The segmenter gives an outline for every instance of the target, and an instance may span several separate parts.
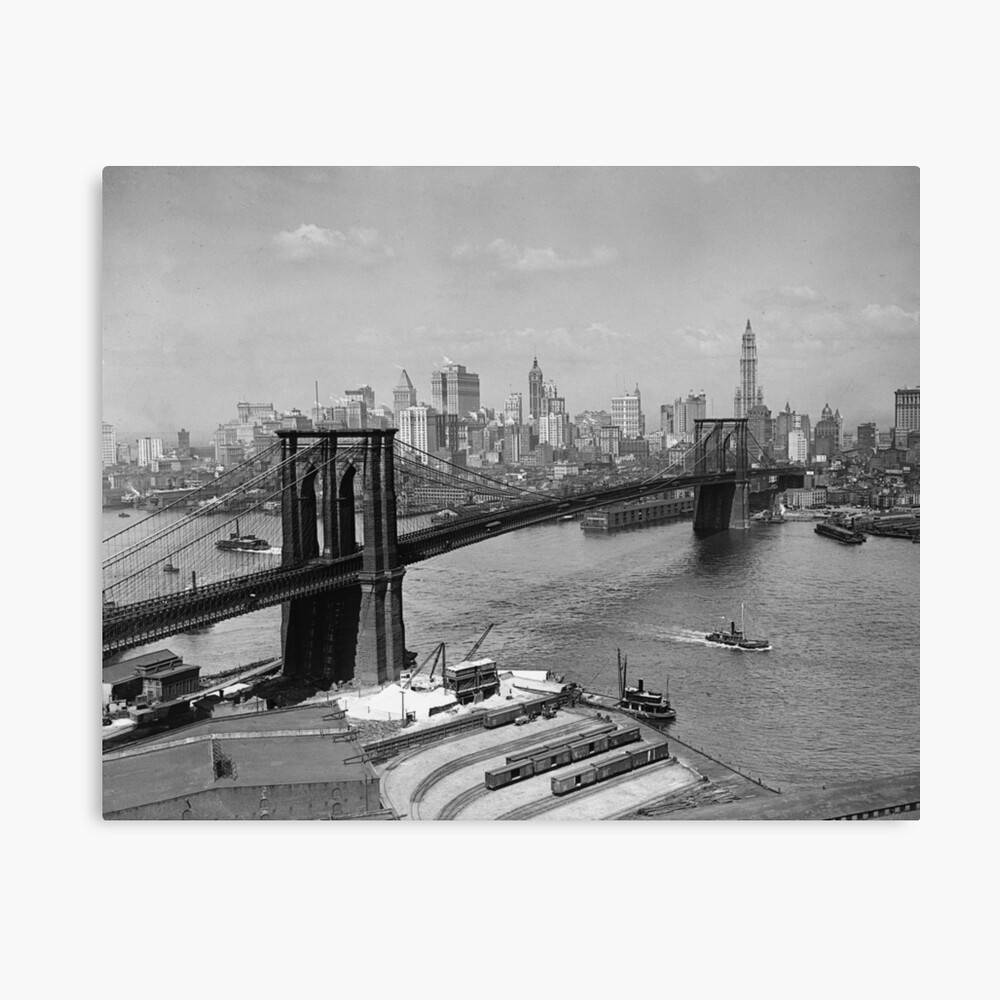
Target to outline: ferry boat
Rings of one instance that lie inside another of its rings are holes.
[[[862,533],[850,528],[828,521],[822,521],[816,525],[814,529],[815,533],[831,538],[843,544],[861,544],[867,540]]]
[[[218,540],[215,545],[220,549],[235,551],[254,551],[267,550],[271,547],[269,542],[252,534],[241,535],[239,529],[239,523],[237,518],[234,530],[228,539]]]
[[[132,516],[128,513],[126,512],[122,512],[118,514],[119,518],[129,518]]]
[[[707,641],[735,648],[747,650],[768,650],[772,648],[768,639],[752,639],[745,636],[745,606],[741,604],[741,625],[738,629],[732,620],[730,632],[716,631],[706,634],[705,638]]]
[[[163,565],[163,571],[166,573],[175,574],[180,573],[180,569],[172,564],[173,563],[169,561]]]
[[[619,695],[618,710],[644,721],[669,721],[676,718],[676,712],[671,706],[668,694],[645,689],[643,680],[639,679],[635,687],[627,686],[627,656],[623,659],[619,648],[618,653],[618,669]]]

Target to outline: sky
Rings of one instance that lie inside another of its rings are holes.
[[[895,388],[919,385],[919,170],[914,167],[396,167],[390,168],[108,167],[103,180],[102,410],[124,440],[148,433],[172,445],[181,426],[192,432],[192,443],[207,443],[217,425],[235,418],[238,399],[309,411],[317,383],[323,404],[364,383],[374,387],[377,404],[392,405],[392,389],[405,367],[421,401],[430,402],[430,372],[449,360],[480,374],[482,404],[500,409],[509,391],[527,392],[527,373],[536,354],[546,380],[554,380],[571,413],[610,407],[611,397],[639,385],[648,422],[658,423],[659,406],[691,391],[707,393],[709,415],[732,416],[743,330],[750,319],[758,345],[758,383],[772,412],[786,405],[817,420],[824,404],[840,410],[848,430],[873,419],[882,430],[892,425]]]

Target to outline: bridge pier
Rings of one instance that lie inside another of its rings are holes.
[[[404,569],[400,567],[380,574],[360,574],[362,596],[356,649],[355,674],[362,685],[383,684],[398,679],[405,666],[405,631],[402,609],[402,583]]]
[[[725,419],[700,419],[696,421],[695,473],[702,475],[733,475],[733,481],[705,484],[696,487],[694,531],[700,534],[710,534],[732,529],[747,529],[750,525],[750,493],[747,420],[743,418]]]
[[[278,431],[283,443],[282,525],[283,529],[282,564],[290,566],[321,558],[337,558],[357,551],[354,533],[354,480],[357,470],[352,460],[337,474],[335,462],[339,438],[363,438],[365,445],[362,474],[364,545],[359,585],[289,601],[282,605],[282,637],[283,675],[287,678],[331,683],[355,680],[359,686],[374,686],[398,679],[406,664],[401,584],[405,571],[398,557],[393,455],[394,428],[389,430],[308,432]],[[297,471],[301,460],[295,461],[301,439],[321,439],[304,470]],[[314,482],[321,473],[323,486],[322,507],[317,507]],[[315,526],[320,515],[323,522],[322,556]]]

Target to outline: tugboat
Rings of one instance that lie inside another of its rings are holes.
[[[130,514],[126,512],[122,512],[118,514],[119,518],[130,518]]]
[[[747,638],[745,634],[745,606],[741,604],[741,625],[739,629],[732,620],[730,632],[714,631],[704,637],[708,641],[735,648],[747,650],[768,650],[772,648],[768,639],[755,639]]]
[[[174,566],[169,559],[163,566],[164,573],[177,574],[181,573],[179,567]]]
[[[254,551],[267,550],[271,547],[269,542],[252,534],[240,535],[238,518],[235,523],[235,530],[231,533],[229,538],[217,541],[216,545],[219,549],[235,551]]]
[[[639,678],[637,687],[627,687],[627,656],[623,659],[619,648],[618,659],[619,700],[618,710],[637,718],[651,722],[672,720],[676,718],[676,712],[671,706],[668,695],[645,689],[643,680]]]

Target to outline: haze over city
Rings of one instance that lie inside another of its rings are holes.
[[[709,415],[732,415],[743,329],[750,318],[757,340],[760,384],[770,409],[791,408],[817,416],[826,402],[840,410],[848,427],[871,419],[884,429],[892,423],[893,389],[919,383],[919,176],[917,168],[110,168],[106,169],[104,196],[103,415],[123,438],[146,433],[171,438],[182,425],[204,442],[242,399],[273,403],[278,410],[312,407],[316,381],[324,405],[355,385],[370,384],[379,403],[390,405],[401,367],[408,371],[420,399],[430,401],[430,372],[450,359],[480,374],[483,405],[501,408],[508,391],[527,392],[527,373],[535,355],[572,413],[609,407],[610,398],[639,384],[648,413],[690,391],[707,393]]]

